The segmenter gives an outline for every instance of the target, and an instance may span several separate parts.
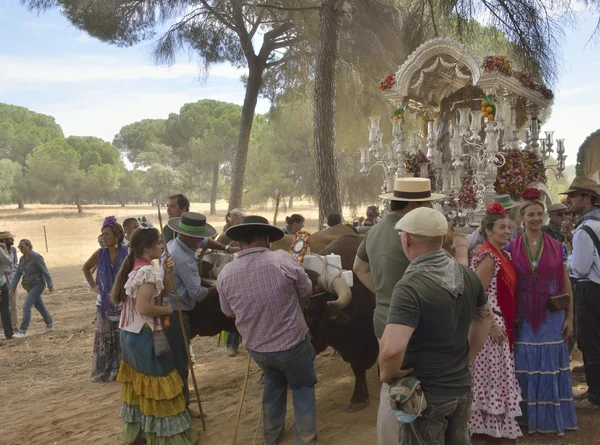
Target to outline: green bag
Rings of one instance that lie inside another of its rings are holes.
[[[29,282],[22,282],[22,287],[28,292],[32,289],[33,285],[33,283]]]

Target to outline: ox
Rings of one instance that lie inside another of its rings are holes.
[[[375,364],[378,354],[378,344],[373,327],[373,313],[375,305],[375,298],[355,276],[351,290],[351,299],[325,292],[309,299],[305,313],[311,336],[311,340],[317,354],[323,351],[330,346],[340,353],[343,360],[350,363],[355,379],[354,391],[346,411],[355,412],[365,408],[369,405],[366,371]],[[227,318],[220,310],[219,298],[216,289],[212,288],[208,296],[202,302],[197,304],[190,314],[190,320],[192,336],[213,336],[224,330],[235,332],[234,319]],[[311,239],[320,233],[334,239],[320,252],[323,256],[332,253],[340,255],[343,269],[351,270],[356,252],[363,237],[349,232],[353,232],[351,228],[340,225],[327,230],[336,229],[334,233],[325,231],[316,233]],[[319,277],[310,272],[311,278],[315,284]],[[273,247],[290,248],[286,241],[282,244]],[[203,274],[207,273],[207,265],[203,264]],[[311,249],[315,247],[316,243],[311,243]],[[290,245],[294,237],[289,238]]]

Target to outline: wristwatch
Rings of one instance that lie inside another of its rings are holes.
[[[224,250],[228,253],[231,253],[229,252],[230,244],[228,244],[226,245]]]

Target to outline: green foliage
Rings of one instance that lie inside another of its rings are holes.
[[[34,196],[39,199],[55,200],[60,196],[70,195],[73,188],[76,187],[83,177],[83,173],[79,168],[80,157],[76,150],[69,145],[64,138],[57,138],[35,148],[32,153],[27,156],[26,163],[28,170],[28,175]]]
[[[582,144],[579,149],[577,154],[576,167],[576,176],[584,176],[584,170],[583,166],[585,161],[585,157],[586,151],[589,145],[593,139],[600,137],[600,129],[599,129],[588,136]]]
[[[165,202],[167,197],[173,193],[173,190],[182,190],[183,186],[183,179],[181,173],[172,167],[166,165],[156,164],[149,168],[144,176],[143,183],[144,188],[149,192],[151,199],[157,198],[159,202]]]
[[[8,204],[13,202],[16,185],[22,174],[22,168],[20,164],[9,159],[0,159],[0,178],[3,178],[0,182],[0,204]]]

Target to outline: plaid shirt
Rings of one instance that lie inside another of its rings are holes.
[[[307,336],[308,328],[303,315],[300,300],[312,292],[312,283],[303,268],[285,251],[271,251],[266,248],[251,248],[238,253],[238,259],[226,265],[219,275],[217,282],[221,308],[225,315],[236,318],[236,326],[242,337],[247,348],[257,352],[276,352],[288,350],[300,343]]]

